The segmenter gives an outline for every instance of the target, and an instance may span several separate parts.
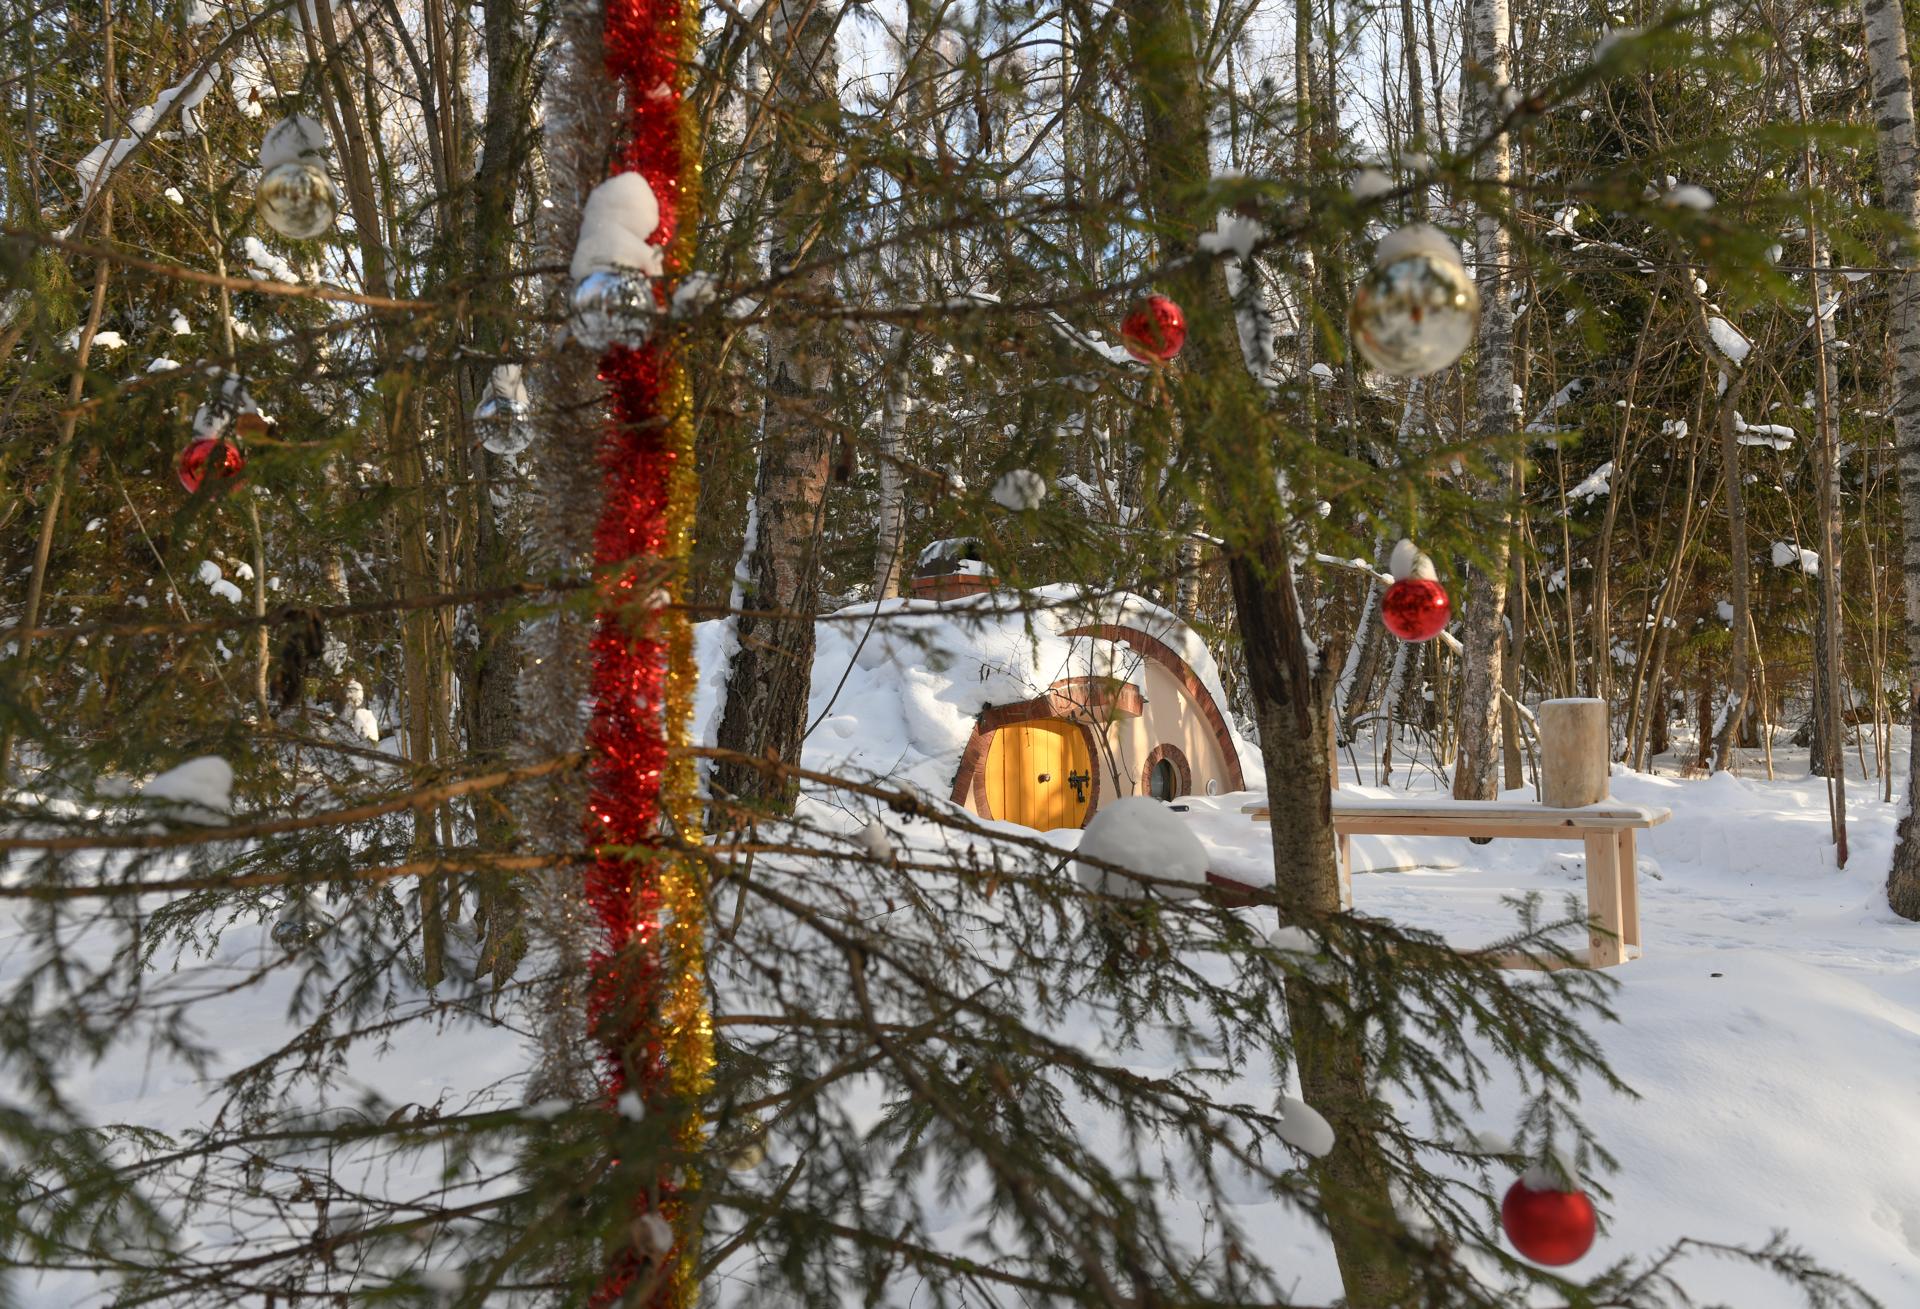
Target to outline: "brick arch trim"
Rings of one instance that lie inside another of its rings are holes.
[[[1193,700],[1219,746],[1226,768],[1223,789],[1229,791],[1245,790],[1245,780],[1239,757],[1220,706],[1185,659],[1161,640],[1139,629],[1116,624],[1090,624],[1071,629],[1061,634],[1066,637],[1088,636],[1113,641],[1125,641],[1129,646],[1160,665],[1178,681]]]
[[[1170,742],[1157,745],[1149,752],[1142,770],[1138,795],[1151,795],[1151,781],[1155,767],[1162,761],[1170,762],[1174,770],[1176,782],[1175,796],[1191,795],[1194,791],[1191,765],[1182,751]]]
[[[1062,722],[1080,731],[1090,761],[1100,759],[1099,743],[1086,722],[1066,716],[1058,710],[1058,690],[1050,690],[1047,694],[1015,704],[991,707],[982,713],[965,748],[951,795],[953,802],[964,805],[970,801],[976,815],[988,819],[994,818],[987,789],[985,762],[989,756],[995,733],[1001,728],[1033,721]],[[1101,801],[1100,768],[1095,766],[1087,769],[1091,777],[1087,813],[1096,812]]]

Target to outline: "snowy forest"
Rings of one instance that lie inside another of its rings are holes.
[[[1920,1305],[1920,832],[1911,825],[1920,708],[1920,166],[1910,54],[1920,10],[1886,0],[1213,0],[164,0],[0,0],[0,1307],[420,1305],[1670,1309]]]

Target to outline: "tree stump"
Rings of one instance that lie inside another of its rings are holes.
[[[1537,708],[1541,745],[1539,792],[1541,803],[1550,807],[1578,807],[1605,801],[1609,793],[1609,723],[1607,703],[1598,698],[1544,700]]]

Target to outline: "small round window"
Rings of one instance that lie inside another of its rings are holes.
[[[1176,797],[1178,782],[1175,766],[1171,760],[1163,758],[1155,763],[1151,770],[1149,781],[1151,796],[1157,800],[1169,801]]]

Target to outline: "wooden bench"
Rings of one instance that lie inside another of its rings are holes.
[[[1343,906],[1352,907],[1351,838],[1360,835],[1442,836],[1565,840],[1577,836],[1584,842],[1590,938],[1587,950],[1573,952],[1575,961],[1594,967],[1614,966],[1639,955],[1641,939],[1637,890],[1636,833],[1668,821],[1671,810],[1606,802],[1574,808],[1554,808],[1526,802],[1380,799],[1347,795],[1337,790],[1332,795],[1332,819],[1336,837]],[[1502,967],[1541,968],[1560,966],[1558,959],[1517,953],[1501,958]],[[1270,820],[1269,806],[1259,802],[1242,807],[1257,821]]]

